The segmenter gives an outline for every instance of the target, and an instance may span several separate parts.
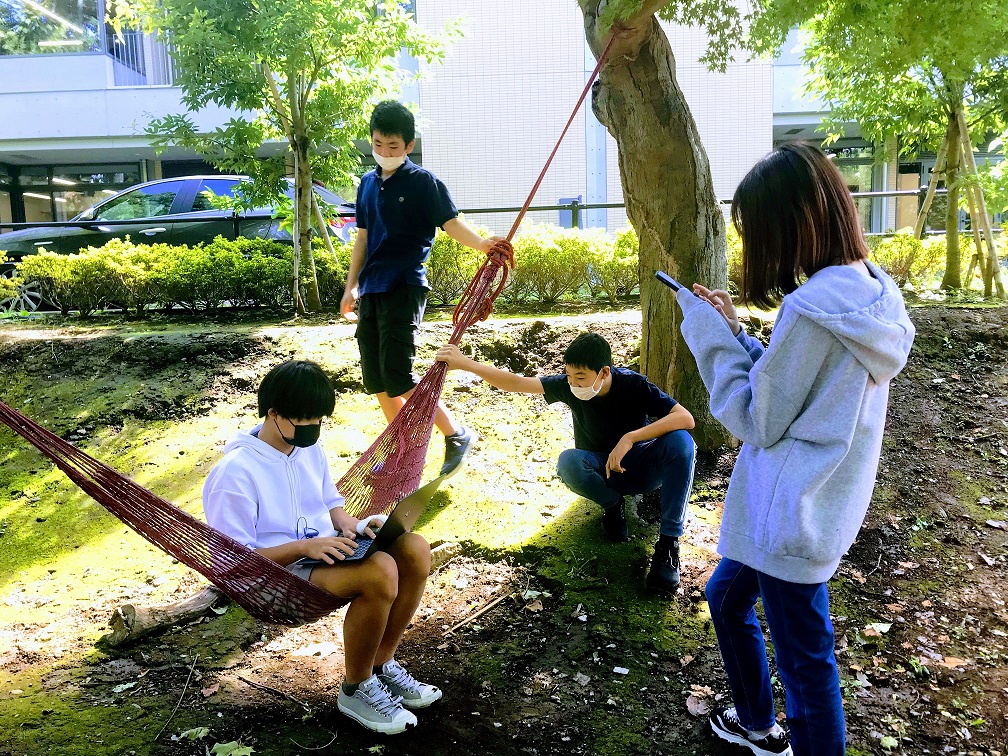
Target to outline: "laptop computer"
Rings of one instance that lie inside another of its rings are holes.
[[[358,537],[356,549],[352,555],[347,555],[342,562],[362,559],[389,546],[404,533],[409,532],[426,509],[435,493],[446,476],[439,476],[421,487],[415,492],[399,500],[388,516],[386,521],[377,532],[375,538]]]

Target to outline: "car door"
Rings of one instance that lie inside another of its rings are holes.
[[[230,209],[225,210],[214,208],[214,197],[233,197],[241,179],[230,177],[222,178],[193,178],[194,188],[191,199],[187,197],[184,211],[174,218],[174,243],[192,246],[201,243],[209,242],[219,235],[229,239],[235,238],[235,219]]]
[[[124,191],[79,216],[80,225],[65,227],[57,243],[61,252],[76,253],[82,248],[90,246],[99,247],[111,239],[129,236],[134,243],[173,243],[173,212],[178,212],[180,202],[184,197],[187,179],[169,179],[140,185]],[[113,221],[108,225],[102,221]]]

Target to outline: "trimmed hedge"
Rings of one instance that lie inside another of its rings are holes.
[[[866,237],[872,261],[888,272],[899,286],[918,289],[929,288],[937,284],[944,273],[946,257],[946,240],[944,235],[929,236],[922,240],[915,238],[911,229],[903,229],[892,234]],[[729,222],[726,227],[729,286],[732,294],[736,295],[742,290],[742,249],[741,240],[733,225]],[[960,231],[959,237],[962,280],[963,286],[968,288],[972,282],[965,279],[975,248],[972,235],[969,231]],[[979,276],[978,269],[973,276]]]
[[[43,297],[66,314],[74,310],[85,316],[103,309],[120,309],[139,314],[152,307],[203,312],[225,307],[291,307],[292,247],[263,239],[217,239],[194,247],[135,243],[128,237],[67,256],[44,251],[24,257],[18,266],[20,280],[38,283]],[[500,301],[511,308],[531,304],[550,306],[566,299],[605,297],[612,304],[638,289],[639,244],[632,228],[613,236],[599,229],[565,229],[545,224],[524,225],[515,239],[516,263]],[[432,300],[445,306],[455,302],[485,258],[482,253],[465,247],[438,231],[427,266]],[[342,297],[353,246],[335,241],[332,255],[320,239],[313,239],[313,253],[322,305],[335,308]]]
[[[38,283],[43,297],[66,314],[74,310],[85,316],[107,307],[139,313],[152,306],[168,307],[179,306],[195,311],[215,310],[227,303],[238,307],[281,306],[290,303],[289,283],[291,276],[290,247],[272,241],[257,239],[227,240],[220,236],[206,245],[185,246],[135,244],[128,237],[111,241],[100,247],[88,247],[78,254],[64,255],[44,251],[24,257],[18,265],[21,280]]]

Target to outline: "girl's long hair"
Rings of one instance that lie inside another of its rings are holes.
[[[783,145],[759,161],[740,182],[732,201],[731,218],[741,238],[743,250],[742,297],[748,303],[768,309],[777,305],[783,296],[795,290],[805,278],[828,266],[847,264],[868,258],[868,251],[852,196],[839,170],[818,148],[806,144],[795,143]]]

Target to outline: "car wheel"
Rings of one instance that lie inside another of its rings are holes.
[[[38,282],[28,282],[19,286],[15,295],[0,301],[0,310],[7,312],[37,312],[43,304],[43,296]]]

